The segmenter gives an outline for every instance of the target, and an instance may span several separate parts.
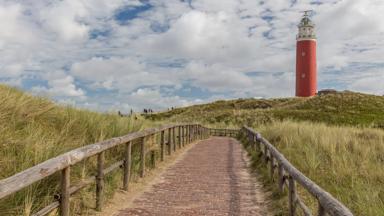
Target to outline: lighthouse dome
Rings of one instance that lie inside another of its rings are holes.
[[[315,25],[309,17],[307,13],[302,17],[302,18],[298,26],[299,31],[297,37],[298,40],[312,39],[316,39],[315,29]]]
[[[299,23],[299,27],[314,27],[315,25],[311,20],[309,17],[305,16],[301,19],[300,25]]]

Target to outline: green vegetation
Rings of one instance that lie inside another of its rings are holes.
[[[136,120],[129,118],[122,118],[116,115],[108,114],[103,114],[56,105],[47,99],[34,97],[15,89],[0,85],[0,179],[5,178],[39,163],[72,149],[109,138],[123,135],[143,128],[146,123],[142,120]],[[58,176],[54,175],[50,178],[32,186],[0,202],[0,215],[27,215],[31,212],[42,208],[52,200],[52,196],[58,189]],[[74,167],[71,174],[74,182],[93,174],[96,162],[91,158],[87,163],[82,163]],[[82,196],[74,197],[79,202],[72,202],[76,212],[83,211],[84,207],[95,200],[86,198],[94,193],[92,188],[88,191],[82,192]],[[109,195],[113,193],[113,188],[117,188],[120,181],[120,176],[114,175],[108,178],[107,188]],[[116,158],[120,156],[117,152],[107,152],[106,158],[108,162],[112,162]]]
[[[275,120],[284,120],[289,119],[301,121],[323,122],[328,124],[337,125],[384,127],[384,97],[350,92],[343,92],[341,93],[306,98],[266,99],[242,99],[223,101],[217,101],[213,103],[193,106],[184,108],[180,108],[167,112],[152,115],[147,118],[154,120],[183,121],[198,121],[205,124],[225,124],[229,127],[237,127],[246,124],[251,126],[255,126],[266,123],[272,122]]]
[[[362,215],[369,216],[384,215],[384,131],[377,129],[331,126],[319,123],[283,121],[260,126],[256,128],[266,138],[278,148],[293,165],[324,189],[329,192],[353,211],[355,215]],[[266,166],[262,165],[263,168],[258,167],[264,174],[264,179],[266,183],[275,187],[273,190],[274,198],[283,206],[282,202],[287,203],[286,196],[283,198],[277,195],[277,184],[269,180]],[[300,196],[304,197],[305,202],[311,206],[314,211],[317,207],[317,202],[302,188],[298,186]],[[252,157],[258,166],[262,164],[255,152],[251,152]],[[285,215],[281,211],[276,214]]]
[[[209,126],[221,128],[238,128],[245,124],[253,127],[259,131],[269,140],[301,171],[348,206],[357,215],[384,215],[384,181],[384,130],[374,128],[384,128],[384,97],[347,92],[309,98],[267,99],[242,99],[226,101],[218,101],[210,104],[198,105],[146,116],[150,121],[133,119],[110,114],[103,114],[56,105],[48,100],[31,96],[18,90],[0,85],[0,180],[48,159],[75,148],[113,137],[119,136],[151,126],[159,122],[199,122]],[[46,179],[0,201],[0,215],[27,215],[40,209],[53,200],[52,195],[58,192],[59,174]],[[72,198],[76,201],[70,203],[74,214],[87,214],[94,205],[94,187],[88,187]],[[73,167],[71,182],[75,183],[95,173],[96,162],[94,157]],[[286,197],[278,194],[274,183],[265,175],[263,179],[276,201],[274,205],[281,207],[276,215],[286,215],[284,202]],[[117,172],[107,178],[107,196],[112,196],[114,190],[120,186],[122,176]],[[106,152],[107,166],[122,158],[123,148]],[[267,173],[266,167],[261,167],[257,153],[250,151],[254,163],[260,173]],[[317,203],[301,189],[300,193],[311,207],[315,208]],[[138,155],[134,154],[133,169],[133,179],[138,171]]]
[[[154,120],[183,121],[198,121],[206,125],[224,128],[240,128],[243,124],[253,127],[259,131],[286,156],[289,161],[310,178],[341,201],[357,215],[375,216],[384,214],[384,130],[384,97],[350,92],[343,92],[335,94],[305,98],[271,99],[243,99],[224,101],[219,101],[209,104],[197,105],[156,114],[147,117]],[[261,175],[267,189],[271,191],[277,215],[287,215],[286,208],[287,196],[282,196],[277,192],[276,182],[272,182],[268,176],[268,170],[261,162],[258,154],[248,149],[255,167]],[[305,202],[316,210],[317,204],[313,198],[301,188],[300,195],[304,197]]]

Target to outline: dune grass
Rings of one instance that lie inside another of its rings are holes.
[[[167,121],[195,121],[217,128],[239,128],[243,125],[251,126],[259,131],[286,156],[288,160],[307,176],[333,195],[353,211],[357,215],[371,216],[384,215],[384,97],[351,92],[340,92],[340,93],[308,98],[264,99],[242,99],[223,101],[176,109],[171,111],[148,116],[149,119]],[[286,196],[279,195],[276,185],[268,177],[268,171],[265,167],[256,153],[251,151],[251,156],[257,171],[261,174],[267,188],[271,191],[277,215],[287,215],[286,208]],[[314,210],[317,206],[315,200],[301,188],[299,192]]]
[[[231,125],[241,126],[245,124],[250,126],[268,123],[277,120],[284,120],[291,119],[301,121],[321,122],[334,125],[340,125],[355,126],[384,128],[384,97],[359,93],[349,92],[340,92],[340,93],[308,98],[291,98],[269,99],[241,99],[222,101],[182,108],[178,108],[171,111],[156,114],[148,116],[149,119],[154,120],[179,121],[198,121],[205,124],[210,124],[223,123]]]
[[[243,99],[228,101],[219,101],[211,104],[199,105],[147,116],[150,121],[139,119],[124,118],[111,114],[103,114],[56,105],[47,99],[34,97],[15,89],[0,85],[0,180],[48,159],[75,148],[151,126],[160,122],[199,122],[209,126],[221,128],[238,128],[245,124],[253,127],[258,130],[268,139],[302,172],[349,207],[357,215],[384,215],[384,151],[384,130],[363,127],[384,127],[384,97],[373,96],[349,92],[306,99],[299,98],[263,100],[251,99]],[[52,201],[52,197],[58,190],[59,174],[46,179],[0,201],[0,215],[28,215]],[[73,197],[72,204],[73,214],[88,215],[94,202],[94,187],[89,187]],[[94,174],[96,164],[95,157],[72,167],[72,183]],[[107,196],[111,196],[122,180],[118,172],[107,177],[106,191]],[[122,148],[106,152],[107,163],[111,164],[121,157]],[[307,203],[315,209],[316,203],[304,191],[300,190]],[[274,191],[273,195],[276,205],[281,204],[285,198]],[[138,171],[138,154],[133,161],[133,175]],[[273,188],[265,174],[265,183]],[[286,215],[282,207],[277,214]],[[252,157],[254,161],[258,161],[257,155],[253,153]],[[296,122],[304,120],[312,122]],[[267,171],[260,168],[259,172]]]
[[[279,149],[291,163],[308,177],[343,203],[353,211],[355,215],[373,216],[384,215],[384,131],[377,129],[365,129],[349,127],[328,126],[324,124],[305,122],[282,121],[264,125],[256,128],[266,138]],[[299,193],[312,208],[316,210],[317,204],[313,198],[300,187]],[[272,185],[276,188],[276,182],[272,183],[267,179],[268,174],[267,170],[264,170],[266,184]],[[275,199],[282,203],[282,197],[276,195],[276,190],[274,190]],[[253,153],[253,160],[258,161],[257,153]],[[280,216],[285,214],[280,212]]]
[[[110,138],[123,135],[140,129],[153,123],[142,120],[137,120],[112,114],[104,114],[57,105],[47,99],[34,97],[16,89],[0,85],[0,179],[5,178],[39,163],[72,149]],[[57,191],[58,174],[44,180],[6,199],[0,201],[0,215],[28,215],[51,201],[52,195]],[[81,163],[72,169],[72,177],[74,182],[87,176],[95,165],[95,161],[91,159],[86,163]],[[85,191],[73,205],[79,211],[87,202],[86,197],[90,194]],[[116,174],[106,180],[111,193],[120,177]],[[106,158],[108,162],[113,161],[119,154],[112,151],[107,154]]]

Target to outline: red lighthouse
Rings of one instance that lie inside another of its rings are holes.
[[[299,32],[297,36],[296,61],[296,96],[301,97],[308,97],[316,95],[317,89],[317,74],[316,51],[316,41],[315,26],[309,18],[309,11],[305,11],[305,13],[298,26]]]

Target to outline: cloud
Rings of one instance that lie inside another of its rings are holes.
[[[48,86],[33,86],[32,91],[39,94],[52,95],[62,98],[65,97],[74,97],[80,100],[86,99],[85,98],[85,92],[80,88],[76,87],[75,83],[75,79],[71,76],[62,71],[58,71],[51,73],[46,77]]]
[[[294,95],[295,76],[295,37],[302,10],[313,9],[318,39],[319,88],[347,89],[376,94],[383,94],[382,86],[384,65],[380,57],[384,52],[384,29],[383,18],[384,2],[380,0],[347,0],[295,1],[277,0],[271,1],[239,0],[198,0],[190,1],[168,0],[149,1],[133,0],[65,0],[61,1],[37,0],[32,2],[0,0],[0,81],[42,94],[48,94],[58,101],[98,110],[118,110],[140,109],[149,105],[154,109],[158,109],[208,101],[223,98],[248,97],[285,97]],[[38,82],[27,82],[33,78]]]

